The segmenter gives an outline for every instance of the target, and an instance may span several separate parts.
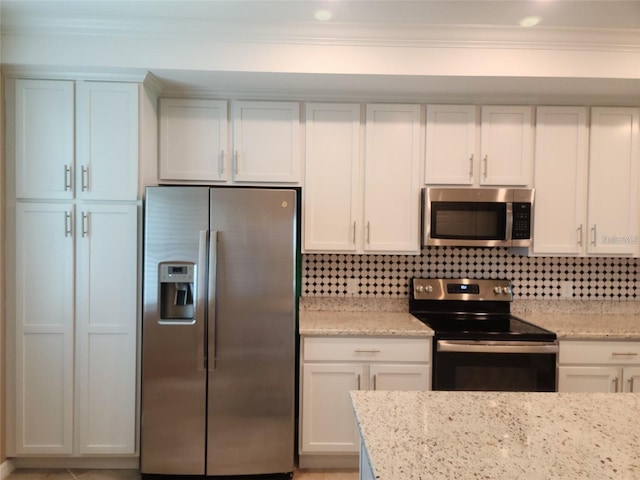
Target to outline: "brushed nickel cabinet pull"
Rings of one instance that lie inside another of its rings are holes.
[[[474,157],[473,153],[470,157],[469,162],[470,166],[469,167],[469,178],[472,179],[473,177],[473,161]]]
[[[638,356],[638,353],[636,352],[612,352],[612,356]]]
[[[485,155],[483,162],[484,162],[484,169],[483,173],[484,179],[486,179],[488,174],[488,155]]]
[[[64,190],[69,192],[72,188],[72,169],[70,165],[64,165]]]
[[[597,226],[595,223],[591,229],[592,233],[592,237],[591,244],[595,247],[597,244]]]
[[[89,190],[89,177],[88,175],[89,169],[88,167],[83,165],[81,168],[81,189],[83,192]]]
[[[630,393],[634,393],[634,385],[633,378],[629,378],[628,381],[629,387],[628,392]]]
[[[370,243],[370,223],[371,222],[367,221],[366,228],[366,239],[368,246]]]
[[[617,377],[616,376],[613,380],[614,389],[614,393],[616,393],[618,392],[619,384],[619,378]]]
[[[219,176],[222,176],[224,173],[224,154],[225,156],[224,150],[221,150],[221,153],[219,154],[218,163],[218,170]]]
[[[70,212],[65,212],[65,237],[68,237],[73,236],[72,223],[72,213]]]
[[[234,174],[238,174],[239,170],[239,155],[238,150],[235,150],[234,159]]]
[[[377,390],[377,375],[374,374],[373,377],[373,389],[374,391]]]
[[[580,246],[584,245],[583,244],[583,238],[582,240],[583,234],[583,224],[580,224],[580,225],[577,230],[578,230],[578,239],[577,244]]]
[[[82,230],[81,235],[82,233],[82,237],[87,237],[89,234],[89,214],[86,212],[82,212],[82,225],[81,223]]]
[[[361,388],[361,376],[359,373],[357,376],[357,390],[360,390]]]
[[[380,350],[378,349],[355,349],[355,353],[380,353]]]

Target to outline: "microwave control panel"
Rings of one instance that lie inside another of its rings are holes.
[[[531,225],[532,221],[531,216],[531,203],[518,203],[514,202],[512,205],[513,209],[513,216],[512,237],[514,240],[531,239]]]

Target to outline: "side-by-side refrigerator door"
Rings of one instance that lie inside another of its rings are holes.
[[[244,189],[214,189],[212,193],[211,222],[211,262],[209,330],[209,357],[207,475],[247,475],[292,472],[293,468],[294,444],[295,297],[296,192],[291,190]]]
[[[142,344],[141,431],[141,473],[149,474],[203,475],[205,470],[206,407],[205,308],[206,303],[207,239],[209,224],[209,189],[189,187],[149,187],[146,192],[144,246],[144,270]]]

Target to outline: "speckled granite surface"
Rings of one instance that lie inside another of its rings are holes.
[[[640,415],[640,395],[624,394],[464,392],[385,392],[361,391],[351,393],[361,434],[377,480],[476,480],[480,479],[511,480],[573,480],[596,479],[636,480],[640,478],[640,429],[636,426]]]
[[[405,312],[346,311],[300,311],[299,322],[299,334],[304,335],[351,335],[366,336],[370,335],[381,336],[433,336],[433,331],[410,314]]]
[[[408,299],[326,298],[318,298],[302,298],[300,306],[300,334],[319,335],[433,335],[432,331],[426,327],[417,324],[408,313]],[[513,301],[511,311],[517,316],[555,332],[560,339],[627,340],[640,341],[640,302],[568,301]]]

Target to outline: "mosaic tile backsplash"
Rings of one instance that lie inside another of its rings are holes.
[[[553,300],[570,297],[575,300],[597,300],[640,301],[640,259],[631,258],[573,257],[529,257],[513,255],[505,248],[482,249],[445,247],[426,247],[420,256],[400,255],[303,254],[302,297],[408,298],[409,279],[415,277],[462,278],[510,278],[514,284],[514,299]]]

